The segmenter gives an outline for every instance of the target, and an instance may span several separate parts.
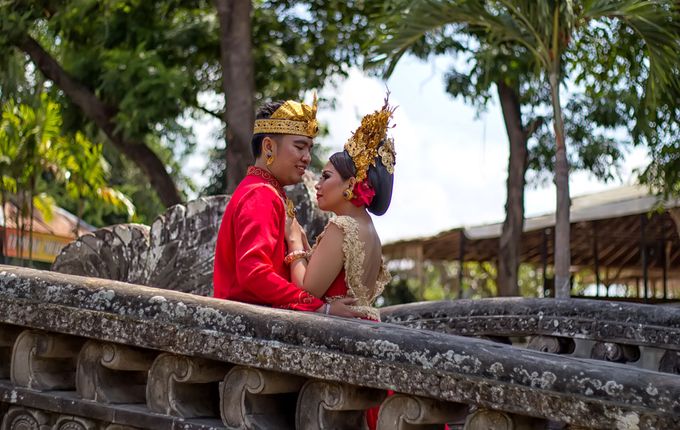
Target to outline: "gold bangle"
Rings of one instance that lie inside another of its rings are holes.
[[[285,264],[289,265],[293,262],[299,259],[308,257],[307,256],[307,251],[301,250],[294,250],[296,251],[292,251],[285,256],[284,261]]]

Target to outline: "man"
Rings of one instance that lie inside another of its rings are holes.
[[[293,216],[292,203],[287,199],[283,186],[299,183],[311,160],[311,152],[318,127],[316,116],[316,99],[313,107],[292,100],[265,104],[257,113],[252,142],[252,148],[256,161],[248,170],[247,175],[236,188],[226,208],[217,238],[214,268],[214,296],[237,301],[303,311],[312,311],[346,317],[358,317],[362,315],[348,308],[356,299],[347,298],[327,304],[290,282],[289,266],[283,261],[287,253],[285,237],[286,217]]]

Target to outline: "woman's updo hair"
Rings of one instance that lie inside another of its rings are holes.
[[[393,187],[393,174],[389,173],[378,155],[376,158],[376,166],[369,166],[367,174],[367,180],[376,193],[371,203],[367,208],[369,212],[379,216],[384,214],[390,206]],[[346,180],[356,175],[356,168],[352,159],[347,150],[334,153],[329,159],[330,162],[338,172],[343,179]],[[385,141],[382,141],[379,146],[383,145]]]

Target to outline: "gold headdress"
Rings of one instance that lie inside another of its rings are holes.
[[[269,118],[256,120],[254,126],[254,134],[281,134],[305,136],[314,138],[318,131],[318,123],[316,118],[317,106],[317,98],[315,93],[312,106],[290,100],[281,105]]]
[[[370,165],[376,166],[376,159],[379,155],[382,162],[389,173],[394,174],[395,156],[394,143],[392,138],[387,138],[387,131],[389,127],[389,122],[393,115],[395,108],[388,105],[389,92],[381,110],[374,112],[363,117],[359,127],[345,145],[344,149],[348,152],[352,159],[356,168],[356,181],[361,183],[366,177]],[[381,147],[380,144],[383,140],[385,141]]]

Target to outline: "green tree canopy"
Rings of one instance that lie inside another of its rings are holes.
[[[164,162],[163,155],[151,147],[150,141],[159,142],[163,148],[191,150],[195,143],[185,119],[207,113],[222,119],[224,106],[212,111],[200,104],[199,94],[224,99],[221,86],[222,72],[219,60],[219,27],[213,2],[196,0],[170,0],[150,2],[131,0],[72,0],[61,2],[46,0],[16,1],[0,3],[0,67],[17,72],[0,80],[0,96],[20,98],[32,84],[41,83],[43,73],[51,73],[53,97],[62,105],[65,131],[86,131],[90,139],[102,130],[116,148],[146,173],[166,204],[181,198],[176,191],[166,190],[170,184],[176,187],[180,175]],[[362,44],[368,36],[367,7],[363,1],[261,1],[254,1],[252,33],[256,92],[256,100],[298,97],[304,90],[321,87],[331,75],[346,73],[347,67],[357,61]],[[26,57],[31,59],[32,67],[26,67]],[[28,85],[15,85],[20,81]]]
[[[67,135],[62,132],[62,121],[59,106],[45,94],[41,94],[35,106],[15,103],[11,98],[3,107],[0,122],[0,206],[4,207],[6,200],[12,200],[19,209],[15,223],[21,232],[18,248],[23,249],[23,232],[28,231],[28,256],[31,260],[34,211],[37,207],[45,218],[49,220],[56,197],[66,197],[78,207],[76,214],[80,217],[84,206],[87,202],[98,201],[100,206],[125,211],[129,220],[135,215],[135,208],[123,193],[107,185],[107,171],[100,145],[94,145],[81,133]],[[78,224],[74,232],[78,235]]]
[[[498,0],[426,0],[396,1],[395,15],[386,14],[387,35],[377,44],[374,60],[388,62],[388,73],[406,52],[413,51],[417,53],[434,49],[464,51],[467,46],[454,38],[460,32],[473,39],[472,57],[475,64],[467,74],[455,72],[449,75],[449,90],[484,105],[488,100],[488,86],[491,81],[497,85],[507,125],[522,124],[518,114],[509,116],[507,106],[527,103],[527,95],[538,95],[538,101],[549,100],[555,139],[553,146],[547,146],[549,131],[538,136],[538,156],[534,161],[533,168],[554,166],[557,197],[555,255],[557,288],[560,296],[568,296],[569,270],[569,164],[566,147],[565,130],[569,133],[579,156],[575,158],[606,178],[611,164],[621,155],[616,141],[606,129],[616,129],[624,123],[636,121],[632,134],[649,129],[650,112],[658,112],[668,94],[680,95],[677,53],[680,46],[678,35],[679,14],[676,2],[669,0],[595,0],[576,2],[568,0],[536,1]],[[623,63],[638,62],[636,78],[644,83],[643,91],[637,95],[638,106],[627,105],[629,114],[618,120],[612,116],[619,104],[619,98],[604,99],[593,89],[599,85],[610,97],[618,91],[629,92],[629,88],[621,88],[616,76],[609,82],[600,75],[610,73],[622,53]],[[565,127],[560,87],[571,78],[585,89],[567,105],[571,121]],[[600,49],[605,44],[615,42],[622,39],[641,49],[626,50]],[[513,173],[513,152],[511,148],[510,184]],[[518,94],[528,82],[528,89],[539,89]],[[508,129],[512,149],[514,134]],[[515,187],[508,185],[508,196]]]

